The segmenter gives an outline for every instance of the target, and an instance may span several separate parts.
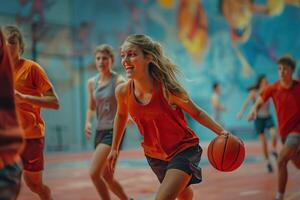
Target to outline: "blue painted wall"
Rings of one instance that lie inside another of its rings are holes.
[[[250,21],[251,33],[248,39],[242,42],[232,42],[229,23],[221,12],[218,0],[187,1],[195,6],[201,5],[201,13],[192,11],[192,17],[186,19],[187,24],[201,14],[200,21],[206,18],[206,25],[202,30],[207,44],[198,53],[192,54],[184,44],[179,36],[186,24],[178,25],[179,12],[184,11],[179,1],[163,0],[128,0],[124,1],[114,0],[109,1],[101,0],[48,0],[44,1],[32,0],[15,0],[7,1],[1,0],[0,15],[0,24],[18,23],[25,33],[27,44],[25,57],[32,58],[32,38],[31,25],[34,21],[38,24],[37,35],[37,61],[45,68],[59,95],[62,105],[60,111],[51,111],[47,110],[43,112],[47,124],[46,137],[48,150],[76,150],[92,148],[91,142],[86,142],[83,132],[86,104],[86,80],[94,74],[92,50],[97,44],[108,43],[115,47],[117,58],[115,65],[115,70],[124,73],[121,67],[118,53],[120,45],[128,34],[137,33],[148,34],[163,45],[166,52],[180,67],[184,74],[181,80],[193,99],[201,107],[211,113],[210,100],[213,82],[217,81],[222,84],[222,92],[221,99],[227,110],[223,115],[223,122],[228,129],[243,128],[251,128],[252,124],[246,122],[245,118],[238,122],[235,117],[247,95],[246,88],[253,83],[259,74],[266,73],[271,83],[277,79],[275,59],[284,54],[290,54],[300,62],[300,8],[293,5],[286,5],[281,13],[275,16],[253,13]],[[212,138],[213,134],[193,121],[189,122],[203,140]],[[265,5],[266,1],[261,0],[253,2]],[[34,8],[40,1],[42,6]]]

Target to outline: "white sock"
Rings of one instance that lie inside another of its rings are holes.
[[[277,192],[276,195],[276,200],[283,200],[283,198],[284,194],[279,192]]]

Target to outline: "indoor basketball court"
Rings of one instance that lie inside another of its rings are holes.
[[[94,200],[99,199],[162,200],[300,200],[300,10],[300,0],[94,0],[2,0],[0,10],[0,200]]]
[[[240,168],[232,172],[221,172],[214,169],[208,162],[206,151],[208,144],[203,144],[204,149],[202,159],[200,165],[203,170],[203,182],[194,186],[194,199],[219,200],[255,200],[259,199],[266,200],[272,200],[276,191],[276,171],[273,173],[268,173],[262,158],[259,143],[253,142],[245,142],[246,152],[246,157],[244,162]],[[86,200],[94,200],[98,199],[97,194],[91,182],[88,177],[88,169],[91,156],[91,152],[83,153],[65,153],[51,154],[46,157],[46,166],[45,180],[53,190],[53,197],[56,199],[71,200],[75,199]],[[116,176],[124,187],[129,196],[136,200],[150,200],[154,199],[159,183],[148,166],[141,149],[134,150],[125,150],[121,153],[116,172]],[[289,165],[290,174],[286,196],[286,200],[300,200],[299,184],[300,174],[293,165]],[[19,198],[21,200],[39,200],[36,196],[30,192],[24,183]]]

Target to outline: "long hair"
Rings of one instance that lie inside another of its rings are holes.
[[[265,74],[261,74],[257,79],[254,85],[251,86],[247,88],[247,91],[256,90],[258,90],[262,82],[266,77],[266,75]]]
[[[158,42],[153,41],[149,36],[143,35],[129,35],[123,44],[126,42],[130,43],[140,48],[145,56],[149,55],[153,58],[149,66],[149,71],[152,77],[157,81],[161,81],[165,89],[170,93],[174,95],[178,95],[179,93],[183,94],[187,96],[186,92],[179,82],[177,77],[181,72],[177,66],[171,62],[169,58],[165,56],[163,50],[161,46]]]

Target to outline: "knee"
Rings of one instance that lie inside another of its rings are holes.
[[[176,195],[172,194],[167,194],[163,195],[157,195],[155,199],[156,200],[175,200],[176,199]]]
[[[26,183],[30,190],[35,193],[41,193],[43,191],[42,188],[43,186],[40,184],[29,181],[26,182]]]
[[[89,171],[89,175],[92,180],[94,181],[98,181],[101,176],[101,171],[94,168],[91,168]]]
[[[278,168],[285,168],[287,165],[289,160],[283,157],[279,157],[277,161]]]
[[[108,174],[103,174],[103,177],[105,181],[109,186],[113,185],[114,181],[113,176],[112,176]]]
[[[179,194],[177,199],[180,200],[192,200],[193,198],[193,192],[191,188],[189,187],[187,187],[184,191]]]

